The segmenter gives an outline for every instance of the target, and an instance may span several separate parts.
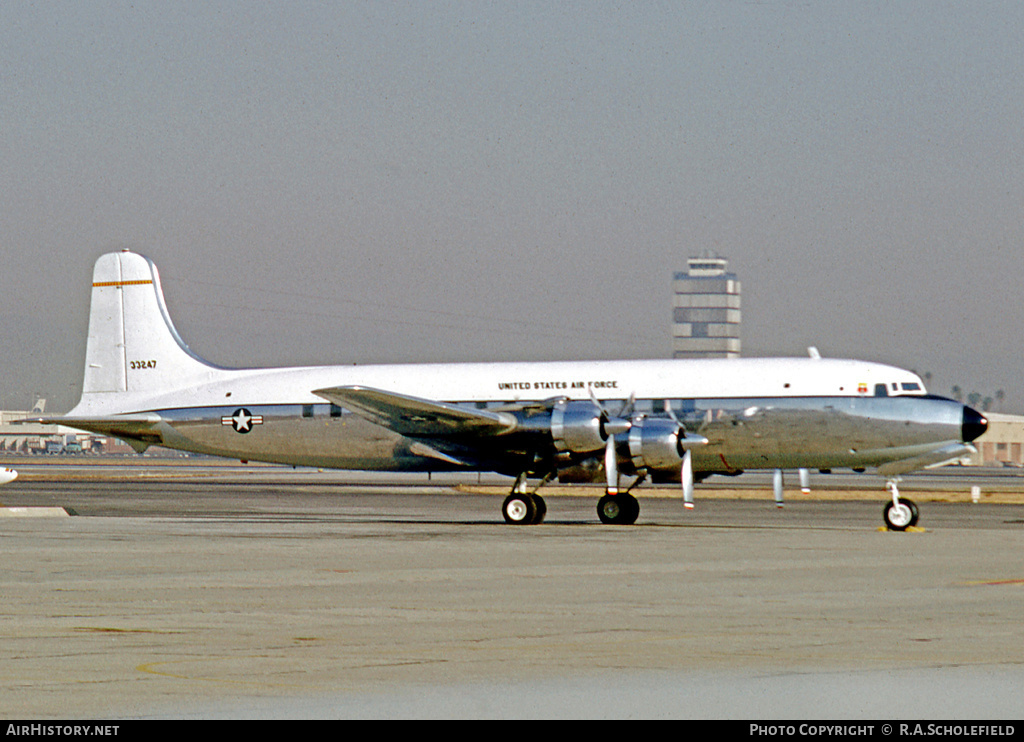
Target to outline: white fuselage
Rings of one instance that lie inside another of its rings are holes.
[[[838,359],[766,358],[758,359],[602,361],[569,362],[360,365],[231,370],[212,367],[200,384],[194,377],[187,386],[154,389],[144,383],[146,368],[129,370],[128,390],[120,394],[86,394],[69,416],[131,413],[171,408],[323,403],[313,390],[332,386],[363,385],[427,399],[469,403],[539,401],[554,398],[613,400],[704,399],[802,397],[873,397],[881,384],[887,396],[926,394],[922,380],[912,372],[882,364]]]

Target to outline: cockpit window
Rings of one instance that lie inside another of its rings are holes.
[[[903,391],[921,391],[921,385],[915,382],[904,382],[900,385]]]
[[[888,396],[887,384],[881,383],[875,384],[874,393],[874,397],[883,397]]]

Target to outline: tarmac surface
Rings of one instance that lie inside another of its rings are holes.
[[[921,504],[923,533],[880,532],[885,495],[879,479],[858,480],[870,493],[816,484],[815,496],[791,495],[781,511],[772,502],[770,478],[738,478],[723,488],[698,488],[697,508],[688,513],[670,491],[640,489],[641,514],[636,526],[603,527],[595,515],[596,498],[571,496],[581,489],[545,487],[549,516],[540,526],[505,526],[499,512],[508,485],[251,467],[23,466],[20,478],[0,490],[3,506],[66,506],[77,517],[0,519],[0,716],[7,719],[88,718],[452,718],[1020,719],[1024,714],[1024,490],[1016,473],[947,474],[935,481],[907,479],[903,491]],[[983,492],[977,505],[966,494],[977,481]]]

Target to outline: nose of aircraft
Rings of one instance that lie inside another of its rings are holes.
[[[962,440],[965,442],[970,442],[978,438],[986,431],[988,424],[987,419],[975,410],[966,406],[963,408],[962,429]]]

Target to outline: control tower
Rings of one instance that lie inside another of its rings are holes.
[[[741,286],[735,275],[728,271],[728,260],[720,257],[694,257],[688,259],[688,271],[674,273],[673,321],[672,344],[673,358],[722,358],[739,357],[741,349],[740,329],[741,325]]]

